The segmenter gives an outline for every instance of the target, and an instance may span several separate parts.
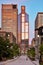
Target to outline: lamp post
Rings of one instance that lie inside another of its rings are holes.
[[[10,36],[8,33],[8,38]]]
[[[37,44],[39,47],[39,35],[37,35]]]
[[[41,36],[37,35],[37,43],[38,47],[37,45],[38,49],[38,60],[40,58],[39,47],[40,41],[39,37]]]
[[[39,38],[39,35],[36,36]]]

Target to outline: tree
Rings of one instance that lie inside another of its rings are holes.
[[[27,50],[27,56],[34,60],[35,58],[35,49],[34,48],[30,48],[30,50]]]
[[[41,44],[39,49],[40,53],[40,57],[39,62],[41,65],[43,65],[43,44]]]
[[[2,60],[4,58],[12,58],[14,56],[13,53],[13,48],[11,49],[10,45],[11,47],[9,40],[7,39],[2,38],[4,37],[0,37],[0,60]]]
[[[4,40],[1,36],[0,38],[0,59],[2,59],[5,48],[3,42],[4,44]]]
[[[10,59],[14,57],[14,56],[18,56],[20,52],[19,51],[19,46],[15,43],[10,43],[9,39],[6,38],[5,40],[3,37],[0,37],[0,60],[4,59],[2,58]]]
[[[43,54],[43,44],[41,44],[39,50],[40,50],[40,54]]]
[[[20,54],[19,49],[19,48],[18,44],[14,44],[13,47],[14,52],[14,56],[18,56]]]
[[[30,52],[31,50],[31,56],[34,57],[35,57],[35,49],[33,48],[31,48]]]

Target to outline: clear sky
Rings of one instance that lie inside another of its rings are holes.
[[[30,38],[29,36],[30,42],[31,44],[31,41],[34,36],[34,31],[35,25],[34,27],[35,21],[35,19],[38,12],[43,12],[43,0],[0,0],[0,23],[1,21],[1,4],[17,4],[18,6],[18,10],[19,14],[21,10],[21,5],[25,5],[26,7],[26,11],[29,15],[29,24],[30,32],[29,34]],[[0,25],[1,27],[1,22]]]

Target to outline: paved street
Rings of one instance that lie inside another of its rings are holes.
[[[39,65],[37,61],[33,61],[35,62],[31,61],[28,57],[28,60],[26,60],[27,56],[25,55],[24,57],[23,55],[18,58],[18,59],[11,62],[4,64],[7,65]]]

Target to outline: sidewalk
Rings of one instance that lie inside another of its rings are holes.
[[[29,57],[28,60],[26,60],[27,56],[19,56],[13,59],[2,62],[0,62],[0,65],[39,65],[39,63],[38,59],[34,61],[32,61]],[[15,62],[15,60],[16,60],[16,61]]]
[[[3,61],[0,62],[0,65],[5,65],[5,64],[16,60],[20,57],[18,56],[19,57],[14,57],[14,59]]]
[[[39,65],[39,60],[37,59],[34,61],[31,60],[31,62],[35,65]]]
[[[26,56],[23,55],[21,56],[15,61],[10,62],[4,65],[39,65],[38,64],[37,61],[33,62],[35,61],[31,61],[28,57],[28,60],[26,60],[27,56],[25,55]],[[36,63],[37,63],[37,64],[36,64]]]

